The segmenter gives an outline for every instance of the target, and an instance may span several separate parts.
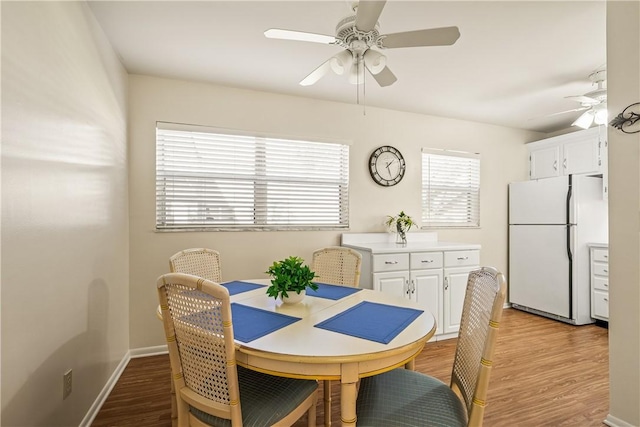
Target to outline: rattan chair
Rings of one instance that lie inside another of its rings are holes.
[[[352,249],[344,247],[327,247],[313,251],[312,264],[311,268],[316,274],[314,281],[324,283],[358,287],[360,278],[362,257],[360,253]]]
[[[469,274],[450,386],[432,377],[411,370],[397,369],[361,380],[356,410],[359,426],[392,426],[441,427],[482,426],[493,353],[506,292],[506,282],[503,274],[490,267],[484,267]]]
[[[231,308],[228,290],[223,286],[196,276],[179,273],[169,273],[158,278],[157,285],[177,400],[178,426],[289,426],[307,412],[309,426],[315,426],[318,383],[313,380],[304,380],[272,376],[237,366],[236,360]]]
[[[361,262],[362,258],[361,254],[350,248],[336,246],[322,248],[313,252],[311,270],[315,272],[316,276],[313,281],[323,283],[358,287],[361,273]],[[324,403],[325,417],[331,418],[331,380],[324,380]]]
[[[220,253],[214,250],[205,248],[191,248],[179,252],[170,257],[169,263],[170,265],[170,271],[195,275],[214,282],[219,283],[222,281],[222,275],[220,257]]]

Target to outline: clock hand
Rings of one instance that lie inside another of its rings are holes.
[[[392,160],[386,163],[386,167],[388,171],[390,178],[394,178],[393,177],[391,173],[390,168],[389,168],[391,164],[392,164],[397,160],[395,159]]]

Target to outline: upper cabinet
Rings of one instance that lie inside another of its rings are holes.
[[[606,198],[608,192],[607,167],[607,155],[606,128],[595,127],[534,142],[527,144],[529,155],[529,179],[539,179],[574,174],[602,174],[604,185],[603,191]]]

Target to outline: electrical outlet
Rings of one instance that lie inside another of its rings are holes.
[[[71,369],[69,370],[63,374],[63,400],[65,399],[71,394],[72,390],[72,371]]]

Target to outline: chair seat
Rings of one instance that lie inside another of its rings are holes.
[[[360,385],[357,403],[357,426],[362,427],[405,427],[409,426],[422,427],[462,427],[467,426],[467,414],[463,403],[448,385],[435,378],[413,371],[400,368],[382,374],[362,379]]]
[[[237,368],[243,423],[243,427],[261,427],[273,425],[291,412],[307,398],[318,389],[317,381],[285,378],[265,374],[238,366]],[[190,406],[190,412],[201,421],[209,425],[217,427],[224,427],[231,426],[231,420],[218,418]]]

